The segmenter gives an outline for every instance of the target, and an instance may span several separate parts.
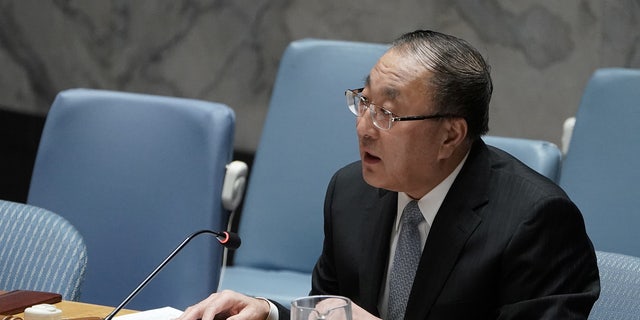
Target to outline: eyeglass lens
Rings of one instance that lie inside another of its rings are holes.
[[[369,102],[362,96],[360,92],[356,92],[352,90],[347,90],[346,94],[348,106],[350,110],[354,115],[359,116],[364,115],[366,109],[368,109],[372,121],[375,126],[381,129],[385,130],[390,129],[393,115],[388,111]]]

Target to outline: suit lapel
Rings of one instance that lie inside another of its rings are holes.
[[[405,319],[426,319],[430,311],[446,282],[457,261],[460,254],[469,238],[481,222],[481,218],[475,213],[475,209],[487,202],[487,198],[485,185],[488,180],[489,164],[486,146],[481,142],[475,144],[470,153],[465,164],[448,193],[432,225],[420,262],[409,299]]]
[[[363,256],[364,261],[360,265],[360,295],[362,299],[361,303],[364,308],[370,310],[377,310],[380,291],[386,270],[389,252],[390,236],[390,231],[393,225],[397,210],[397,193],[380,189],[379,194],[380,198],[378,203],[373,203],[372,207],[368,208],[369,212],[374,213],[368,221],[366,232],[362,237],[367,243],[363,243],[363,249],[367,251]]]

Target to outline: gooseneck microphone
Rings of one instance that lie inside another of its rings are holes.
[[[228,249],[233,250],[237,249],[241,244],[241,240],[237,234],[225,231],[221,232],[217,232],[209,230],[201,230],[191,234],[166,257],[119,305],[108,315],[103,320],[111,320],[132,298],[138,294],[140,290],[146,286],[150,280],[154,278],[158,272],[162,270],[168,262],[172,260],[174,256],[186,246],[192,239],[201,234],[207,234],[214,235],[222,246]]]

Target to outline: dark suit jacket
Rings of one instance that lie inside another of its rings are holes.
[[[557,185],[527,167],[506,153],[478,141],[474,145],[466,162],[447,195],[430,229],[407,306],[405,319],[586,319],[600,291],[598,271],[594,249],[586,233],[581,213]],[[338,171],[331,180],[325,202],[324,247],[313,273],[312,294],[330,294],[346,296],[373,314],[378,315],[378,301],[385,275],[389,250],[391,229],[397,212],[397,193],[371,187],[364,182],[359,161]]]

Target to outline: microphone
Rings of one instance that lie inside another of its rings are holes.
[[[162,270],[168,262],[172,260],[174,256],[186,246],[192,239],[201,234],[207,234],[214,235],[221,245],[228,249],[233,250],[237,249],[241,244],[241,240],[237,234],[225,231],[217,232],[205,229],[195,232],[190,235],[169,254],[146,278],[107,316],[102,320],[111,320],[132,298],[138,294],[140,290],[146,286],[150,280],[154,278],[158,272]]]

